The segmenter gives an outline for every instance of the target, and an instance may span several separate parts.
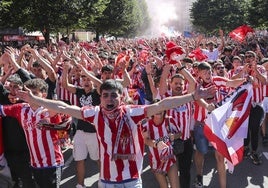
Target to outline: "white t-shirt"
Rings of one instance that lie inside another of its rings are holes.
[[[218,48],[214,48],[212,52],[206,49],[202,49],[202,53],[206,55],[208,57],[207,60],[210,61],[208,60],[216,61],[219,57],[219,52]]]

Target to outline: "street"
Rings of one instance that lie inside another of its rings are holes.
[[[227,173],[227,188],[263,188],[268,187],[268,146],[264,146],[260,143],[259,151],[262,151],[262,161],[263,163],[259,166],[253,165],[250,159],[246,159],[241,163],[235,166],[233,174]],[[204,175],[203,179],[204,187],[211,188],[215,188],[219,187],[218,182],[218,176],[216,168],[216,163],[213,150],[210,150],[205,159],[204,171]],[[61,183],[61,188],[74,188],[76,185],[75,167],[75,163],[72,157],[72,147],[64,151],[65,161],[65,167],[63,171],[63,175]],[[97,188],[97,183],[99,174],[97,164],[93,161],[87,158],[86,165],[86,172],[85,185],[88,187]],[[143,188],[155,188],[159,187],[157,182],[150,170],[147,153],[145,153],[144,167],[142,176],[143,184]],[[194,180],[195,174],[194,165],[192,167],[192,183]]]

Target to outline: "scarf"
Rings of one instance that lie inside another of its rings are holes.
[[[116,134],[115,141],[112,142],[112,160],[118,160],[116,159],[127,160],[135,160],[135,149],[132,132],[128,118],[125,113],[122,112],[118,109],[114,109],[116,110],[109,111],[102,109],[105,127],[111,129],[111,133],[112,133]],[[113,127],[110,123],[112,121],[116,124]]]

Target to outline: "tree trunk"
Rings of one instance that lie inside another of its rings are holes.
[[[50,39],[50,34],[47,30],[47,33],[46,31],[44,36],[45,40],[45,42],[48,46],[49,45]]]
[[[45,44],[48,46],[50,42],[50,34],[48,30],[46,29],[45,28],[42,32],[43,35],[45,39]]]
[[[100,34],[97,30],[96,32],[96,42],[99,42],[99,36]]]

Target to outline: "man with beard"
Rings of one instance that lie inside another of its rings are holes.
[[[214,75],[217,76],[223,77],[227,77],[227,73],[225,69],[225,67],[221,60],[217,60],[216,63],[214,63],[213,67],[214,71]]]
[[[179,171],[180,185],[185,188],[190,188],[191,177],[190,173],[192,162],[193,151],[192,132],[192,125],[193,121],[192,117],[193,113],[192,102],[187,103],[167,111],[168,116],[171,116],[175,120],[179,130],[181,130],[181,137],[179,138],[183,140],[184,147],[184,151],[176,156]],[[173,75],[170,80],[169,86],[170,90],[168,90],[168,86],[167,81],[170,71],[171,66],[167,63],[163,68],[163,72],[161,76],[159,91],[160,89],[160,95],[164,97],[177,96],[182,96],[186,94],[194,91],[196,86],[196,82],[194,78],[182,63],[178,60],[177,67],[178,73]]]

